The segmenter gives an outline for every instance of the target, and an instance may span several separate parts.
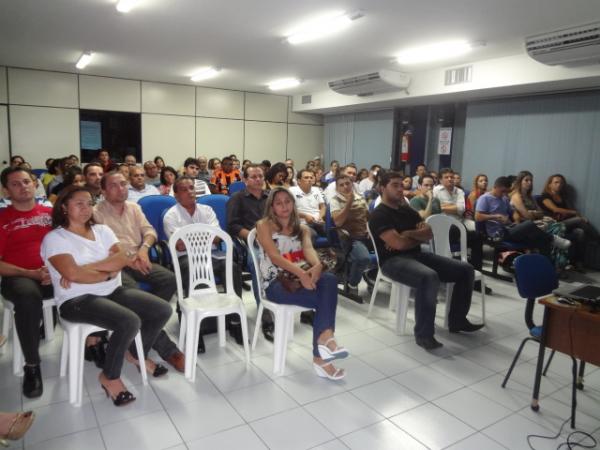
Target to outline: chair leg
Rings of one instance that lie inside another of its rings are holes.
[[[482,323],[484,324],[486,323],[485,314],[485,299],[486,301],[485,295],[485,291],[486,287],[485,282],[485,278],[482,274],[481,279],[481,297],[482,317]]]
[[[191,380],[192,378],[192,368],[195,362],[194,354],[196,353],[197,349],[197,342],[195,339],[195,334],[194,329],[196,325],[195,322],[194,317],[191,317],[194,314],[190,312],[190,317],[188,317],[186,321],[185,336],[185,375],[186,379]]]
[[[274,344],[274,358],[273,371],[276,375],[282,373],[285,362],[284,359],[284,353],[287,342],[287,330],[288,320],[285,313],[279,312],[275,315]]]
[[[82,388],[82,382],[83,370],[84,350],[81,345],[81,342],[84,338],[78,327],[74,327],[69,335],[69,381],[70,403],[76,406],[81,406],[79,393]]]
[[[217,323],[219,342],[219,346],[223,348],[226,344],[226,334],[225,319],[225,315],[221,315],[217,317]]]
[[[579,371],[578,376],[577,383],[577,387],[579,390],[583,390],[584,386],[584,379],[585,365],[585,361],[580,361]]]
[[[374,284],[369,305],[367,316],[367,318],[369,317],[372,311],[374,303],[374,301],[378,291],[381,278],[380,271],[378,271],[378,272],[375,283]]]
[[[252,349],[254,352],[256,346],[261,324],[261,319],[264,307],[262,303],[260,303],[258,307],[257,315],[254,332],[253,335],[252,345]]]
[[[545,367],[542,374],[544,375],[542,376],[546,376],[548,370],[551,362],[554,356],[555,352],[554,350],[553,350],[550,355]]]
[[[454,285],[454,283],[446,283],[445,302],[444,322],[443,326],[444,328],[448,328],[449,319],[449,315],[451,306],[451,302]]]
[[[576,396],[577,390],[577,360],[572,356],[572,394],[571,417],[571,429],[575,429],[576,414],[577,400]]]
[[[181,313],[180,328],[179,337],[178,348],[180,349],[184,349],[185,344],[186,330],[186,323],[187,317],[186,313],[182,310]]]
[[[535,339],[528,337],[523,339],[514,357],[510,367],[504,379],[502,384],[501,385],[504,389],[506,385],[522,351],[526,342],[530,340],[535,340]]]
[[[5,305],[3,313],[3,317],[2,334],[8,338],[9,334],[12,316],[12,311],[10,311]],[[4,351],[5,346],[1,346],[3,347],[0,347],[0,353],[1,355]]]
[[[243,304],[240,304],[240,310],[239,312],[242,331],[242,336],[244,344],[244,349],[246,360],[247,367],[249,365],[250,361],[249,339],[248,332],[248,326],[246,313]]]
[[[47,307],[43,307],[43,317],[44,325],[45,339],[47,342],[53,340],[54,336],[54,325],[53,310],[53,306],[49,306]]]
[[[65,377],[67,373],[68,364],[69,350],[69,341],[68,336],[65,331],[63,334],[63,339],[61,351],[60,372],[60,377]]]
[[[147,371],[145,370],[145,356],[140,332],[139,331],[135,337],[136,350],[138,357],[139,362],[140,360],[140,371],[142,378],[143,385],[145,386],[148,384]],[[142,360],[144,363],[142,366]]]

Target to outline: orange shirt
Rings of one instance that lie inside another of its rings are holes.
[[[211,183],[216,186],[216,192],[223,194],[228,194],[229,190],[229,186],[234,182],[241,181],[241,177],[239,169],[232,169],[229,173],[225,173],[222,169],[213,173],[213,177],[211,179]]]

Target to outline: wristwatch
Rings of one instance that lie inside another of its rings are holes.
[[[136,252],[129,250],[127,251],[126,252],[126,257],[129,258],[133,258],[136,254]]]
[[[149,243],[144,242],[141,246],[142,247],[146,247],[147,249],[151,249],[151,245],[147,244]]]

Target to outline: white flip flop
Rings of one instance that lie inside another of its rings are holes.
[[[324,344],[318,344],[318,349],[320,357],[326,362],[331,361],[337,359],[341,359],[345,358],[349,356],[349,352],[343,347],[339,347],[334,337],[327,340]],[[333,351],[327,346],[331,341],[336,342],[336,347]]]

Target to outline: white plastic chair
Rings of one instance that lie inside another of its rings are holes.
[[[453,257],[449,238],[450,228],[455,225],[460,231],[460,260],[467,263],[467,241],[466,228],[460,221],[453,217],[443,214],[430,215],[425,222],[431,227],[433,235],[432,246],[435,254],[449,258]],[[446,283],[446,296],[444,320],[444,328],[448,328],[448,320],[453,287],[455,283]],[[482,282],[481,283],[482,323],[485,323],[485,278],[480,271],[475,270],[475,275],[474,280]]]
[[[65,377],[68,366],[69,372],[69,401],[73,406],[80,407],[82,403],[83,373],[85,344],[87,338],[90,334],[98,332],[105,331],[105,329],[91,324],[71,322],[61,318],[59,320],[64,331],[60,367],[60,376]],[[144,354],[141,336],[142,335],[138,332],[135,338],[136,349],[138,356]],[[140,371],[144,386],[148,384],[146,371],[141,364]],[[141,356],[140,361],[145,361]]]
[[[13,330],[12,338],[13,342],[13,373],[17,376],[22,376],[23,372],[24,358],[21,347],[16,328],[14,324],[14,304],[6,299],[2,298],[2,302],[4,306],[2,332],[8,339],[11,326]],[[55,306],[55,299],[44,299],[42,307],[45,336],[45,341],[51,341],[54,337],[53,307]],[[3,348],[0,348],[0,353],[3,353]]]
[[[182,313],[180,329],[179,348],[185,348],[185,375],[188,380],[194,381],[196,373],[197,351],[201,322],[204,318],[216,316],[218,320],[219,346],[224,346],[226,341],[225,336],[225,316],[232,313],[236,313],[240,316],[246,361],[249,365],[249,350],[246,312],[241,298],[234,293],[232,268],[233,258],[233,244],[230,236],[220,228],[202,224],[191,224],[183,227],[175,232],[168,241],[176,276],[178,299]],[[226,293],[219,293],[216,286],[211,257],[213,242],[215,238],[220,238],[224,243],[226,248],[225,257],[226,264],[225,287]],[[184,243],[189,261],[189,279],[188,296],[184,298],[181,273],[176,247],[177,242],[181,240]],[[201,285],[206,287],[196,287]]]
[[[256,229],[252,229],[247,238],[248,248],[254,264],[257,281],[259,288],[259,303],[255,328],[253,336],[252,349],[255,349],[260,331],[261,318],[264,308],[272,312],[274,316],[274,350],[273,373],[277,375],[283,375],[285,370],[285,365],[287,353],[287,347],[288,339],[293,338],[294,322],[294,316],[298,313],[305,311],[309,311],[312,309],[296,305],[279,304],[268,300],[263,296],[262,286],[263,282],[262,275],[260,271],[260,263],[258,254],[258,250],[255,246],[256,234]]]
[[[405,332],[406,319],[411,288],[384,275],[379,264],[379,258],[375,240],[367,223],[367,229],[370,239],[371,239],[377,260],[378,270],[376,280],[374,284],[368,310],[367,317],[371,314],[375,298],[379,288],[380,282],[384,281],[391,284],[391,289],[389,309],[396,307],[396,333],[402,336]]]

